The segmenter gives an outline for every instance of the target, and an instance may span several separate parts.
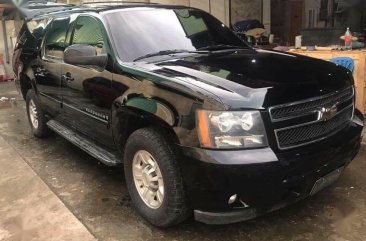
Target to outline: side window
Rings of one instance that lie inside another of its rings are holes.
[[[103,33],[101,27],[101,26],[97,20],[91,17],[82,16],[77,19],[77,22],[75,26],[74,33],[72,39],[72,44],[86,44],[91,45],[95,47],[96,53],[98,55],[105,53],[105,40],[103,37]]]
[[[47,32],[44,43],[44,49],[45,53],[44,54],[48,57],[59,58],[63,58],[63,53],[66,47],[65,41],[70,22],[69,18],[65,18],[61,19],[55,19],[50,27]]]

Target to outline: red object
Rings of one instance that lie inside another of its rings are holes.
[[[5,69],[4,62],[2,56],[0,56],[0,82],[5,82],[9,80],[11,80],[14,78],[11,76],[6,74]]]
[[[352,48],[352,37],[353,37],[351,32],[349,27],[348,29],[347,27],[347,30],[344,37],[345,43],[345,45],[346,49],[351,50]]]
[[[347,43],[351,43],[352,41],[352,36],[345,36],[345,42]]]

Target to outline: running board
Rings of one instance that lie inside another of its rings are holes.
[[[103,163],[109,166],[115,166],[121,163],[121,162],[116,155],[108,151],[89,140],[71,129],[65,126],[59,122],[54,120],[47,121],[47,126],[52,130],[60,135],[89,154]]]

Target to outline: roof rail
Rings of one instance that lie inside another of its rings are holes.
[[[30,1],[22,2],[22,4],[47,4],[48,1],[46,0],[40,0],[38,1]]]
[[[56,7],[67,7],[76,6],[72,4],[66,4],[53,2],[47,1],[28,1],[26,2],[22,2],[19,6],[19,7],[28,8],[46,8],[51,7],[49,8]]]
[[[93,2],[85,2],[80,5],[88,5],[99,4],[103,5],[104,3],[104,5],[115,4],[133,4],[150,5],[156,5],[159,3],[148,3],[144,2],[130,1],[97,1]]]

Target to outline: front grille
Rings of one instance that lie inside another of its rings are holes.
[[[270,113],[272,121],[280,121],[295,117],[304,115],[311,112],[315,111],[321,107],[332,105],[337,103],[344,102],[351,99],[354,95],[353,88],[351,87],[338,92],[333,93],[329,95],[317,98],[310,100],[274,107],[270,108]]]
[[[274,130],[279,149],[284,150],[306,145],[320,141],[341,130],[347,125],[352,118],[354,110],[354,90],[352,86],[343,90],[324,96],[313,99],[310,99],[284,105],[272,107],[269,110],[272,122],[276,123],[277,129]],[[335,116],[327,120],[321,117],[324,109],[324,108],[337,107]]]
[[[353,113],[353,106],[352,106],[345,109],[340,113],[329,121],[325,121],[317,122],[309,124],[305,124],[298,126],[277,130],[275,131],[278,143],[280,149],[287,149],[296,147],[316,142],[322,140],[331,135],[343,129],[349,122],[352,117]]]

